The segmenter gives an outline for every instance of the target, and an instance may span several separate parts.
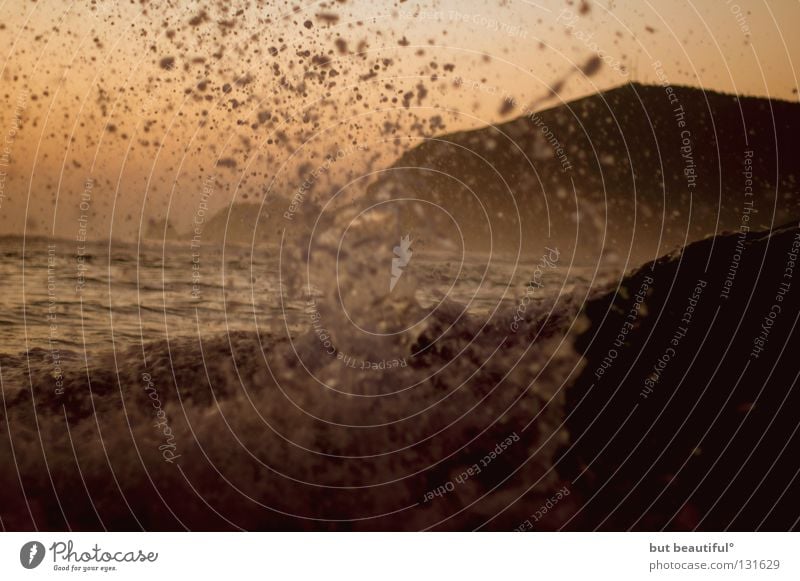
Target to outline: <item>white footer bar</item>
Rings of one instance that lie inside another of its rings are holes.
[[[0,535],[0,579],[44,579],[49,578],[134,580],[179,578],[185,581],[222,576],[226,579],[307,579],[359,581],[430,579],[478,580],[495,579],[694,579],[765,579],[769,580],[800,579],[800,536],[788,533],[375,533],[4,533]]]

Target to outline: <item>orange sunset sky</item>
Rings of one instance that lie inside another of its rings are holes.
[[[388,2],[356,0],[321,2],[113,2],[101,0],[73,2],[8,0],[2,2],[0,36],[3,106],[0,112],[0,233],[75,237],[81,195],[88,180],[92,181],[89,230],[93,239],[135,239],[142,223],[167,217],[180,230],[186,228],[206,178],[215,176],[217,189],[209,204],[212,208],[290,194],[327,153],[352,148],[340,170],[350,175],[391,163],[399,153],[425,137],[511,119],[526,106],[544,108],[632,80],[655,83],[653,63],[660,61],[670,82],[735,93],[796,100],[798,80],[793,60],[800,55],[800,39],[794,30],[800,19],[800,3],[795,1],[727,0],[669,1],[494,1]],[[599,52],[606,64],[589,77],[578,69]],[[503,96],[513,96],[517,109],[504,107]]]

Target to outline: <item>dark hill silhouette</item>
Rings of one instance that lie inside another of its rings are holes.
[[[432,138],[403,155],[370,189],[376,197],[408,198],[417,197],[440,205],[458,220],[472,249],[488,250],[490,224],[496,249],[538,252],[547,242],[569,249],[577,239],[579,260],[590,261],[603,252],[615,252],[624,257],[632,247],[635,261],[650,260],[686,243],[740,225],[745,191],[745,151],[752,150],[753,200],[757,213],[751,216],[750,227],[767,227],[797,218],[797,184],[800,173],[800,104],[752,97],[740,97],[685,87],[666,88],[633,83],[494,126]],[[427,204],[404,214],[406,230],[443,234],[442,226],[453,222],[442,212],[433,212]],[[691,188],[684,170],[697,174]],[[681,105],[686,116],[678,120],[675,109]]]

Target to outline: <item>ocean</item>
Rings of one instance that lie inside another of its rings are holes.
[[[0,331],[0,389],[5,419],[13,434],[13,453],[0,475],[0,488],[16,491],[18,469],[37,495],[4,517],[4,527],[24,527],[31,512],[40,527],[144,529],[207,528],[425,528],[455,510],[456,494],[429,510],[425,499],[500,442],[512,442],[491,471],[522,465],[517,484],[506,486],[504,494],[521,494],[533,482],[538,483],[530,499],[496,525],[511,530],[561,484],[551,466],[566,436],[555,435],[563,418],[564,381],[583,366],[570,340],[585,299],[615,279],[592,268],[570,266],[565,253],[552,249],[518,260],[476,255],[462,258],[413,250],[398,258],[390,237],[362,237],[350,248],[323,247],[305,254],[297,243],[288,248],[193,248],[188,244],[93,244],[76,251],[75,241],[5,238],[0,263],[4,286]],[[228,509],[224,520],[217,522],[216,509],[198,510],[197,493]],[[471,512],[452,526],[478,526],[484,512]],[[475,478],[462,490],[480,496],[489,480]]]
[[[283,282],[276,249],[264,250],[230,246],[223,252],[217,247],[191,248],[189,244],[121,243],[94,243],[79,251],[74,241],[56,239],[7,237],[0,241],[0,273],[6,291],[0,295],[0,354],[16,355],[40,348],[92,353],[156,340],[194,336],[213,336],[238,331],[301,334],[313,325],[307,313],[309,296],[319,300],[323,291],[313,283],[304,287],[305,292],[291,293]],[[414,300],[424,309],[430,309],[444,299],[463,306],[470,315],[483,316],[511,311],[525,296],[536,267],[535,259],[517,261],[477,256],[463,261],[430,255],[415,257],[406,277],[415,276]],[[555,264],[544,272],[534,303],[545,303],[560,295],[584,293],[592,281],[600,280],[595,268]],[[390,280],[391,264],[386,264],[385,279]]]

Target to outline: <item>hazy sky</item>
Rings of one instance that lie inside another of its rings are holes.
[[[655,82],[653,63],[660,60],[670,82],[724,91],[796,100],[798,80],[793,61],[800,53],[800,40],[794,30],[800,19],[800,2],[751,0],[653,1],[502,1],[382,2],[355,0],[323,2],[154,2],[120,3],[101,0],[80,2],[7,0],[0,3],[3,107],[0,116],[0,233],[50,233],[74,239],[81,213],[90,215],[87,226],[93,238],[134,237],[141,225],[166,216],[182,230],[187,227],[209,175],[217,176],[208,204],[215,210],[235,201],[259,201],[265,196],[290,195],[322,161],[323,153],[345,152],[330,180],[344,180],[389,163],[403,150],[434,134],[508,120],[521,111],[502,107],[504,94],[522,103],[546,107],[632,80]],[[588,78],[577,70],[594,56],[603,56],[605,65]],[[329,183],[319,181],[315,195],[324,195]],[[544,100],[563,78],[554,97]]]

